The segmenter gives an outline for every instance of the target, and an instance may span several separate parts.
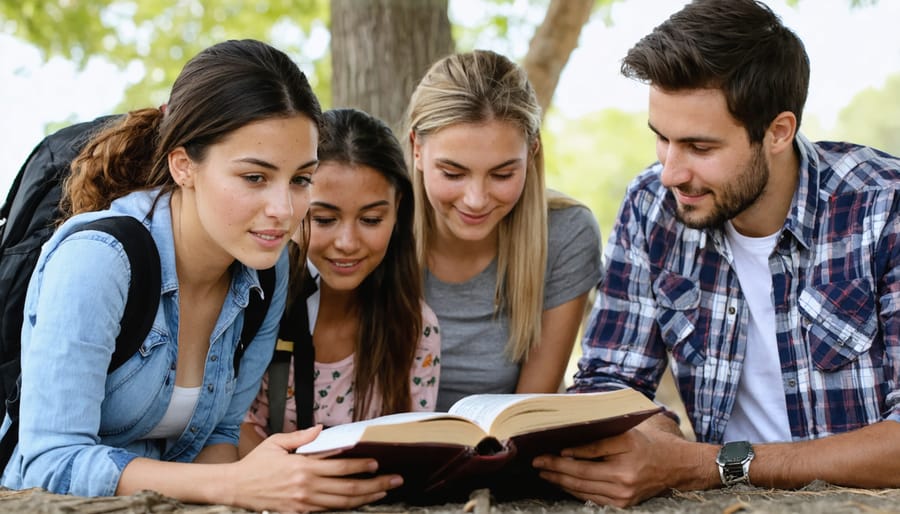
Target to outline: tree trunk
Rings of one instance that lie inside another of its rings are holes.
[[[334,107],[355,107],[381,118],[400,136],[403,127],[405,110],[412,92],[424,73],[434,61],[454,51],[454,45],[448,13],[448,0],[331,0],[332,97]]]
[[[562,71],[572,52],[577,46],[582,29],[589,19],[596,0],[551,0],[550,4],[542,24],[537,28],[529,46],[523,65],[536,92],[540,106],[545,114],[550,105]]]

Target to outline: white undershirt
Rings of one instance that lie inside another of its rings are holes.
[[[201,387],[182,387],[175,385],[168,408],[161,420],[153,430],[144,437],[146,439],[172,439],[181,435],[187,426],[198,402],[201,390]]]
[[[746,237],[735,230],[731,222],[727,222],[725,232],[733,254],[735,270],[750,311],[750,320],[742,373],[732,413],[724,432],[724,441],[774,442],[791,440],[791,436],[777,344],[771,274],[767,260],[773,250],[780,232],[761,238]]]

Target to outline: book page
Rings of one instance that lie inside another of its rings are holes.
[[[296,449],[295,453],[307,454],[318,453],[352,446],[361,440],[362,436],[366,429],[371,426],[418,422],[424,420],[446,417],[446,413],[426,412],[409,412],[388,415],[373,419],[334,426],[322,431],[316,439]]]
[[[487,433],[489,433],[494,420],[510,406],[526,399],[537,396],[549,396],[538,394],[477,394],[464,397],[451,406],[448,413],[465,417],[477,424]]]
[[[503,440],[513,436],[568,424],[588,422],[644,410],[654,410],[658,407],[647,398],[633,389],[627,388],[602,392],[573,394],[563,393],[535,394],[493,394],[471,395],[460,400],[452,406],[449,412],[469,418],[486,432],[498,439]]]

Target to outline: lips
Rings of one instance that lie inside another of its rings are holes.
[[[473,214],[469,213],[459,210],[457,210],[460,218],[464,223],[472,225],[480,224],[489,218],[490,212],[485,213],[481,214]]]
[[[286,236],[287,232],[282,230],[263,230],[259,231],[251,231],[251,233],[262,246],[269,248],[275,248],[283,244]]]
[[[698,203],[704,199],[709,193],[708,191],[686,191],[676,188],[673,189],[673,190],[679,203],[686,204],[694,204]]]
[[[350,275],[358,271],[361,267],[362,259],[355,259],[351,260],[345,259],[326,259],[335,273],[343,275]]]

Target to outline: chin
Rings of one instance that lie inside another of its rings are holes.
[[[243,258],[238,257],[237,260],[247,267],[253,269],[260,270],[274,267],[278,261],[281,253],[269,255],[259,255],[247,256]]]
[[[472,226],[467,225],[457,226],[452,232],[457,239],[464,241],[476,242],[485,240],[493,233],[497,227],[496,224],[489,227],[484,225]]]

